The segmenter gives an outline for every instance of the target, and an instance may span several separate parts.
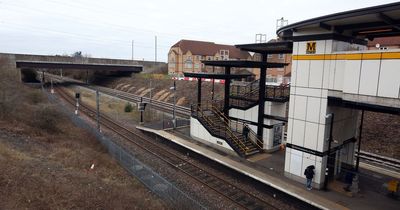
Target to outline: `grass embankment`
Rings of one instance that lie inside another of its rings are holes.
[[[63,113],[58,110],[63,108],[50,104],[40,91],[26,87],[19,83],[13,83],[11,79],[1,76],[0,82],[0,209],[165,209],[165,205],[138,181],[132,177],[112,159],[92,135],[82,129],[75,127]],[[89,168],[94,164],[94,169]]]

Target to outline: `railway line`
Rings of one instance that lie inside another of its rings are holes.
[[[109,88],[98,86],[88,85],[80,81],[68,78],[57,76],[58,75],[47,74],[47,76],[52,78],[59,82],[66,81],[70,82],[89,89],[94,91],[98,90],[102,93],[128,101],[134,103],[142,102],[146,103],[151,104],[151,106],[158,110],[173,114],[172,113],[174,108],[174,104],[157,100],[153,100],[148,97],[144,97],[121,91]],[[190,108],[182,106],[176,105],[175,110],[177,115],[184,118],[189,118],[191,114]]]
[[[166,112],[171,113],[173,112],[173,104],[166,102],[159,101],[155,100],[151,100],[151,99],[147,97],[143,97],[122,91],[117,90],[99,86],[95,86],[87,85],[79,81],[68,78],[62,78],[56,75],[51,75],[49,76],[60,81],[62,80],[66,80],[95,91],[98,90],[103,93],[131,102],[136,103],[140,102],[142,97],[144,103],[150,103],[155,109]],[[361,160],[367,162],[377,165],[381,166],[388,167],[395,170],[400,171],[400,160],[383,156],[368,152],[364,151],[360,151],[359,155]],[[189,118],[191,114],[190,108],[182,106],[175,106],[176,114],[181,117],[185,118]],[[356,151],[356,157],[358,154]]]
[[[188,176],[199,183],[207,187],[221,196],[231,201],[239,207],[246,209],[278,209],[277,207],[273,206],[262,199],[242,189],[233,183],[228,182],[224,178],[197,166],[179,155],[153,142],[144,136],[133,131],[119,124],[104,114],[100,114],[100,124],[105,127],[114,132],[130,143],[132,143],[164,162]],[[57,91],[61,97],[74,107],[75,101],[62,88],[57,87]],[[95,116],[95,110],[82,103],[79,109],[89,117]]]
[[[367,152],[363,151],[360,151],[360,153],[356,152],[356,156],[359,156],[362,160],[378,165],[387,167],[395,170],[400,171],[400,160],[383,156],[372,153]]]

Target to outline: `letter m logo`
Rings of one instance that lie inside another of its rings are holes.
[[[316,42],[307,42],[306,54],[315,54],[316,52]]]

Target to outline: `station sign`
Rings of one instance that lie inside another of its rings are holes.
[[[306,45],[306,54],[315,54],[316,52],[316,42],[314,41],[310,42],[307,42]]]

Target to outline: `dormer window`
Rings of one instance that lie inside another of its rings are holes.
[[[221,60],[229,60],[229,50],[220,50],[220,56]]]

